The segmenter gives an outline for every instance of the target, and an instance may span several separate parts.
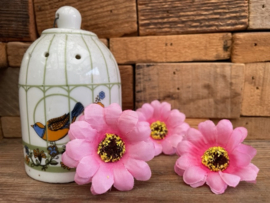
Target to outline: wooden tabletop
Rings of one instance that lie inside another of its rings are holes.
[[[145,182],[140,181],[136,181],[133,190],[126,192],[121,192],[113,188],[105,194],[96,196],[92,195],[90,191],[90,184],[80,186],[75,183],[59,184],[52,184],[36,181],[26,175],[24,168],[23,149],[22,144],[20,139],[4,139],[0,141],[0,202],[36,202],[66,202],[64,203],[93,202],[192,202],[214,202],[218,203],[223,202],[242,202],[246,203],[250,202],[254,203],[261,202],[270,202],[270,141],[248,141],[245,143],[252,146],[257,149],[257,154],[252,162],[260,168],[256,184],[242,182],[235,188],[228,187],[225,193],[221,195],[216,195],[211,192],[208,186],[205,185],[199,188],[194,189],[184,183],[181,177],[175,174],[173,168],[177,156],[169,156],[161,155],[153,159],[149,164],[152,170],[152,176],[150,180]]]

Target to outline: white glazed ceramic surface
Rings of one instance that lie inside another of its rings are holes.
[[[98,103],[102,105],[107,106],[112,103],[117,103],[121,105],[121,83],[119,71],[117,64],[113,56],[106,46],[102,43],[94,33],[77,29],[63,28],[67,24],[65,20],[61,19],[61,9],[58,10],[60,24],[62,28],[55,28],[43,31],[41,37],[32,44],[26,52],[23,59],[20,72],[19,83],[20,108],[22,128],[22,136],[24,147],[24,153],[26,169],[28,175],[35,179],[47,182],[70,182],[74,180],[75,169],[68,169],[61,161],[61,154],[64,150],[64,146],[69,140],[68,135],[56,140],[50,141],[49,128],[45,125],[51,123],[50,119],[58,118],[63,119],[65,114],[72,112],[71,116],[67,115],[69,122],[78,117],[77,114],[72,117],[80,102],[85,107],[91,103]],[[69,7],[68,10],[72,15],[78,13]],[[73,24],[80,23],[80,20],[75,20]],[[60,130],[59,129],[57,136],[59,136]],[[70,21],[69,17],[65,17]]]

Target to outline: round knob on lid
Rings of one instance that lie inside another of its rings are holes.
[[[81,25],[81,15],[79,11],[75,8],[70,6],[64,6],[60,8],[56,11],[55,17],[57,18],[57,24],[58,28],[63,28],[76,29],[80,29]]]

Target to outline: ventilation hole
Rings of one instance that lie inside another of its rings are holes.
[[[112,9],[111,11],[110,9],[110,13],[113,13]]]
[[[265,5],[262,5],[262,8],[265,8]]]
[[[78,54],[74,57],[79,60],[80,58],[81,60],[81,56]]]
[[[170,43],[170,46],[174,45],[172,44],[174,43]]]
[[[47,57],[49,56],[49,53],[47,52],[45,52],[44,56]]]
[[[177,72],[173,72],[174,76],[176,73]]]
[[[256,77],[252,76],[252,80],[256,79],[254,78]]]
[[[180,90],[179,86],[178,88],[177,86],[177,90]]]
[[[254,46],[257,46],[257,43],[254,43]]]
[[[259,87],[256,87],[256,89],[259,89]]]

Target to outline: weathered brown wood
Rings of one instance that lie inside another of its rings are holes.
[[[108,39],[102,38],[99,40],[104,43],[106,47],[109,47]]]
[[[241,100],[243,81],[243,64],[221,63],[193,63],[163,64],[137,64],[136,69],[135,104],[136,108],[141,107],[142,104],[157,99],[171,103],[172,108],[176,108],[185,113],[187,117],[192,118],[236,118],[240,116],[241,106]]]
[[[37,28],[39,35],[44,29],[52,28],[55,16],[55,12],[62,6],[68,5],[74,7],[79,10],[82,16],[82,29],[91,31],[95,33],[100,37],[104,37],[106,38],[113,37],[117,37],[137,33],[137,23],[136,4],[136,0],[113,0],[109,1],[105,0],[83,0],[79,1],[73,0],[60,1],[56,0],[34,0],[35,4],[35,9]]]
[[[199,123],[203,122],[207,120],[210,120],[208,119],[202,119],[190,118],[186,118],[185,121],[187,123],[191,126],[190,127],[198,129],[198,127]]]
[[[239,127],[245,127],[248,131],[248,135],[246,139],[249,140],[270,140],[270,127],[269,122],[270,124],[270,118],[268,117],[241,117],[238,119],[231,119],[232,125],[233,123],[234,128]],[[217,119],[212,120],[216,123],[218,123],[219,120]]]
[[[6,68],[0,69],[0,117],[3,116],[19,116],[19,112],[18,91],[18,86],[19,72],[19,68],[14,68],[8,67],[10,68]]]
[[[7,47],[6,43],[4,43],[0,42],[0,68],[8,67],[7,66],[7,52],[6,48],[7,50],[6,46]]]
[[[176,175],[173,169],[177,156],[170,156],[160,155],[149,162],[152,172],[152,178],[148,181],[135,181],[135,186],[132,191],[122,192],[113,188],[105,194],[101,195],[91,195],[90,190],[91,184],[83,185],[77,185],[76,183],[60,184],[49,184],[34,180],[27,176],[25,172],[22,145],[20,139],[4,139],[0,144],[0,152],[1,156],[0,163],[0,194],[0,202],[23,202],[28,201],[37,203],[50,202],[105,202],[109,203],[128,202],[148,202],[152,203],[159,202],[199,202],[206,203],[210,202],[229,203],[240,203],[238,202],[255,203],[268,202],[270,198],[270,194],[268,189],[270,186],[270,161],[270,141],[246,141],[246,144],[250,145],[257,149],[257,154],[252,162],[260,168],[256,184],[244,182],[241,182],[236,188],[228,187],[225,193],[221,195],[214,195],[206,185],[195,189],[184,183],[183,178]]]
[[[270,4],[269,0],[249,0],[249,29],[270,29]]]
[[[0,142],[3,138],[2,126],[1,121],[1,116],[0,118]]]
[[[1,117],[2,128],[3,136],[6,138],[17,138],[15,137],[21,138],[21,124],[20,117]]]
[[[269,81],[270,75],[270,63],[249,63],[251,64],[246,64],[245,69],[245,80],[243,92],[243,97],[241,114],[247,116],[270,116],[270,79]]]
[[[247,28],[248,24],[248,0],[226,0],[222,1],[218,0],[204,0],[200,1],[180,0],[169,0],[171,1],[157,0],[153,1],[149,0],[138,0],[138,11],[139,31],[140,35],[166,35],[186,33],[199,33],[206,32],[229,31],[242,30]]]
[[[33,0],[1,0],[0,11],[0,41],[34,41],[37,37],[36,31],[35,20],[33,5]]]
[[[259,62],[270,61],[270,54],[269,56],[270,48],[270,32],[255,32],[251,33],[237,33],[233,34],[233,39],[232,52],[231,59],[232,57],[232,62],[239,63],[244,63]]]
[[[121,78],[122,96],[122,108],[123,110],[130,109],[134,109],[134,83],[133,67],[130,65],[120,65],[119,67]]]
[[[217,34],[202,34],[186,35],[164,36],[133,37],[125,38],[114,38],[110,39],[110,48],[118,63],[121,64],[132,64],[142,62],[168,62],[191,61],[212,61],[228,59],[230,58],[231,37],[231,33],[221,33]]]

